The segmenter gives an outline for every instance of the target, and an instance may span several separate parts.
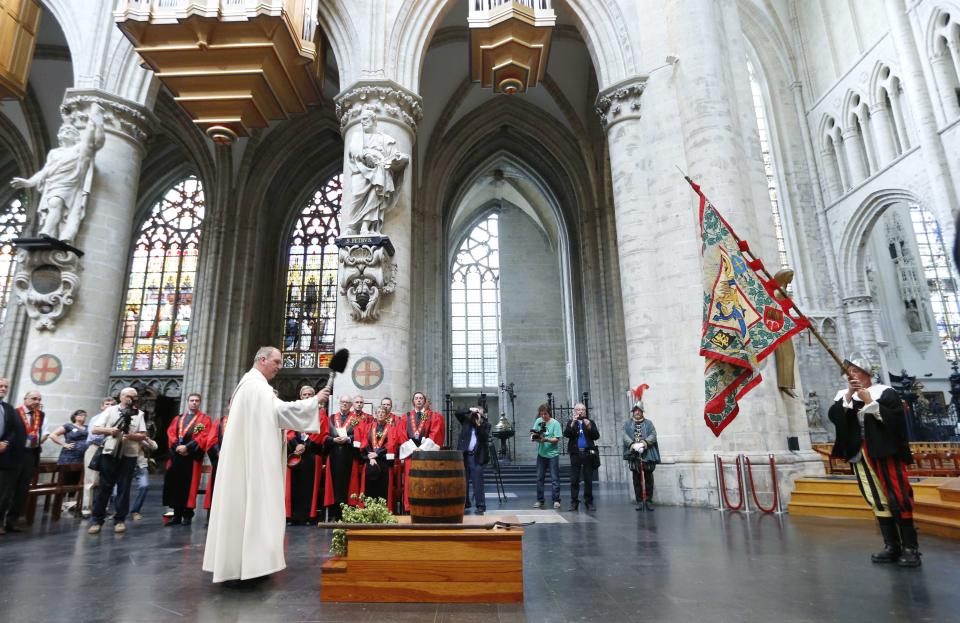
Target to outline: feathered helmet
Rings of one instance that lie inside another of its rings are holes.
[[[635,401],[631,411],[641,410],[639,411],[645,411],[644,405],[642,400],[643,394],[646,389],[649,389],[649,385],[645,384],[640,384],[635,388],[629,391],[631,394]]]

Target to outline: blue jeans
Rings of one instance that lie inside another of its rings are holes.
[[[149,474],[147,468],[136,466],[134,473],[134,478],[137,488],[137,493],[131,509],[131,513],[140,513],[148,492],[149,484]]]
[[[476,459],[476,455],[464,452],[465,475],[467,487],[466,490],[466,504],[470,505],[470,485],[473,484],[474,498],[474,504],[478,510],[485,510],[486,506],[485,499],[484,474],[484,466],[479,464]]]
[[[552,489],[552,502],[560,502],[559,462],[559,456],[555,457],[547,458],[537,455],[537,499],[540,503],[544,501],[544,485],[546,472],[549,467]]]

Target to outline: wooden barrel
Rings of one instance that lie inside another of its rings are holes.
[[[416,451],[410,457],[411,462],[407,487],[412,523],[463,523],[466,485],[464,472],[463,453],[456,450],[439,450],[437,451]]]

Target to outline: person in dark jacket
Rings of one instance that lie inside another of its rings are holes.
[[[859,356],[845,361],[847,380],[847,386],[838,392],[827,415],[836,427],[836,440],[831,455],[849,461],[857,480],[862,494],[877,518],[884,541],[884,549],[871,557],[874,563],[895,563],[902,567],[918,567],[921,563],[916,531],[913,520],[913,494],[906,467],[913,462],[909,442],[905,413],[897,392],[892,387],[872,382],[870,365],[865,357]]]
[[[473,484],[474,500],[477,514],[482,514],[486,511],[484,476],[484,467],[489,461],[489,439],[491,426],[482,408],[478,407],[473,407],[468,410],[457,410],[455,415],[461,426],[461,431],[456,448],[463,452],[466,481],[467,485],[466,492],[465,508],[470,508],[470,485]]]
[[[23,529],[17,526],[17,521],[26,502],[30,485],[39,465],[42,445],[50,434],[45,415],[41,408],[41,394],[35,390],[30,390],[25,394],[23,404],[14,410],[12,417],[8,417],[8,409],[4,408],[4,435],[10,434],[4,455],[9,454],[6,465],[0,468],[3,482],[0,486],[0,518],[5,532],[19,532]]]
[[[9,389],[9,381],[5,378],[0,378],[0,535],[6,534],[6,516],[14,495],[17,477],[25,450],[26,436],[26,430],[15,409],[5,400]]]
[[[586,407],[583,403],[577,403],[574,408],[574,416],[567,424],[563,433],[568,440],[568,453],[570,457],[571,467],[570,483],[571,487],[571,502],[568,511],[577,511],[579,506],[579,493],[581,476],[583,480],[585,509],[589,511],[594,510],[592,484],[595,467],[595,461],[598,461],[598,450],[595,443],[600,436],[598,427],[589,418]]]

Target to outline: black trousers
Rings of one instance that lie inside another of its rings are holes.
[[[35,474],[39,460],[39,453],[32,449],[27,449],[23,454],[19,463],[11,469],[0,472],[0,518],[4,525],[13,525],[20,516],[26,502],[30,484]]]
[[[101,457],[100,484],[93,506],[91,523],[98,524],[103,524],[106,516],[106,509],[115,485],[117,490],[114,506],[115,512],[114,521],[118,523],[125,521],[130,505],[130,490],[137,461],[137,457],[114,457],[110,454],[104,453]]]
[[[593,494],[592,485],[594,471],[590,457],[585,453],[574,452],[570,454],[571,466],[571,479],[570,483],[571,489],[571,504],[579,504],[579,499],[580,481],[582,476],[583,481],[584,497],[584,502],[590,506],[593,502]]]
[[[642,485],[645,483],[646,495],[646,500],[651,500],[653,495],[654,485],[654,477],[653,473],[655,468],[656,463],[643,463],[643,480],[641,480],[641,473],[638,471],[631,471],[636,501],[639,504],[643,499]]]

